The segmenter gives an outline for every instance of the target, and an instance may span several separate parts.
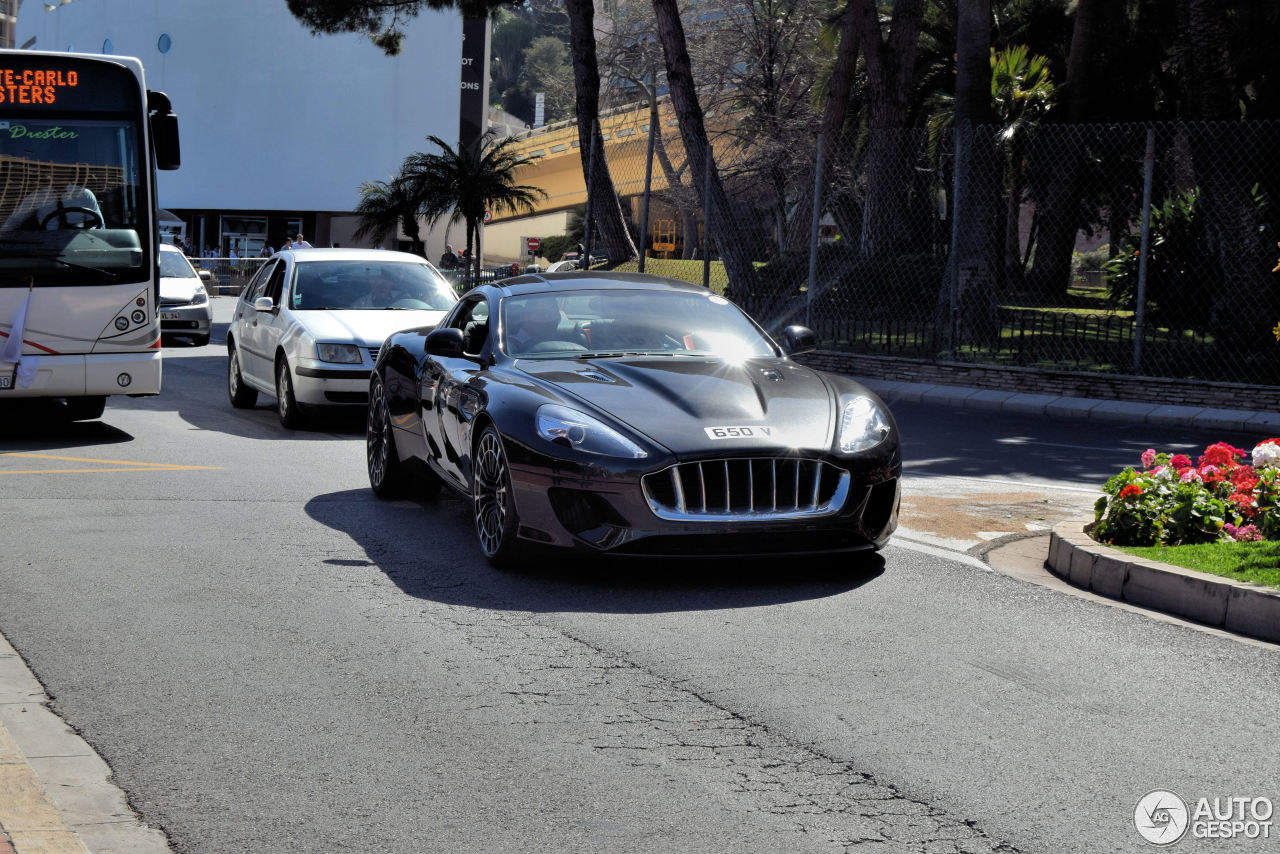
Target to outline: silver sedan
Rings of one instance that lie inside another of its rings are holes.
[[[228,391],[231,404],[239,409],[255,406],[259,392],[275,396],[280,420],[287,429],[303,426],[309,411],[322,407],[366,406],[369,378],[381,344],[393,332],[414,328],[432,329],[457,300],[456,292],[438,270],[418,255],[390,251],[355,249],[304,249],[278,252],[263,266],[243,290],[228,330]]]

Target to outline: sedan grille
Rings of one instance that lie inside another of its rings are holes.
[[[850,476],[845,470],[820,461],[791,458],[740,458],[681,463],[643,477],[642,487],[650,507],[659,518],[670,520],[768,520],[823,516],[840,512],[848,493]]]

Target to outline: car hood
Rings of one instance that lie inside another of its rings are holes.
[[[160,295],[162,300],[166,301],[188,303],[194,298],[197,286],[204,284],[199,278],[191,277],[160,277]]]
[[[318,342],[335,343],[349,342],[369,347],[379,347],[388,336],[396,332],[417,327],[434,327],[447,312],[435,310],[369,310],[310,310],[293,312],[294,319]]]
[[[833,446],[836,404],[832,390],[817,372],[789,361],[765,358],[737,364],[718,359],[670,356],[561,360],[522,360],[517,364],[524,372],[568,395],[585,401],[681,457],[730,452],[752,454],[791,448],[821,454]],[[751,427],[750,436],[734,435],[744,431],[718,431],[714,428],[736,428]]]

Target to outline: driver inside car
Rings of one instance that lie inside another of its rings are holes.
[[[105,228],[105,221],[97,199],[93,191],[83,186],[68,184],[60,194],[50,187],[44,187],[27,196],[6,220],[3,230],[52,230],[98,228]]]
[[[507,309],[505,319],[505,337],[508,352],[514,354],[538,352],[538,345],[559,340],[561,336],[558,330],[562,319],[560,310],[554,298],[534,297],[523,301],[511,303]]]

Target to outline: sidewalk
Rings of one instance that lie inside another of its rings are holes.
[[[90,746],[48,709],[48,696],[9,643],[0,634],[0,854],[170,854],[171,849],[162,833],[144,825],[126,804],[123,792],[110,782],[111,771]],[[1082,420],[1098,420],[1280,435],[1280,413],[1110,401],[881,380],[861,380],[887,402],[918,402],[940,406]],[[986,555],[989,564],[1015,575],[1049,574],[1045,567],[1050,541],[1048,533],[996,548]]]

